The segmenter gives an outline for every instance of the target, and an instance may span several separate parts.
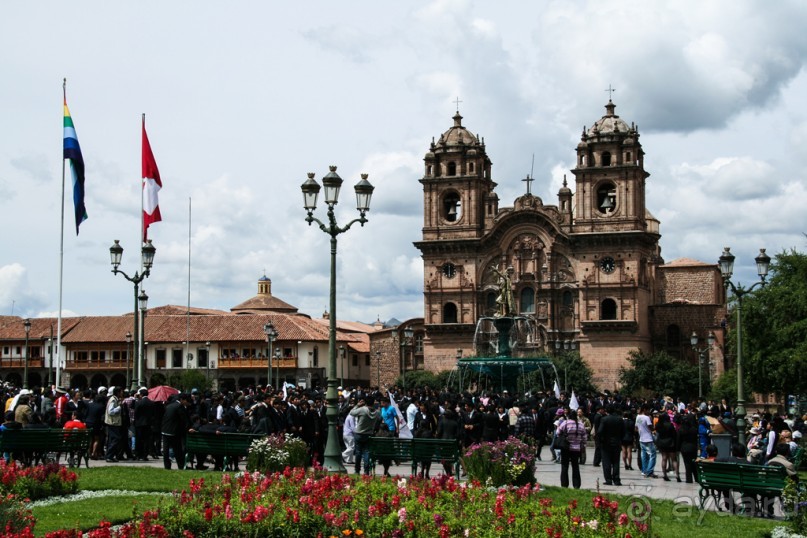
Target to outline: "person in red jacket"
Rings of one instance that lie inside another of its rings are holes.
[[[85,423],[78,419],[77,415],[77,411],[73,411],[70,420],[64,423],[63,429],[67,430],[76,429],[83,430],[87,428]]]
[[[54,406],[56,413],[57,422],[60,424],[64,424],[71,418],[70,415],[65,412],[67,407],[68,401],[67,392],[65,389],[57,387],[55,390],[56,398],[54,402]]]

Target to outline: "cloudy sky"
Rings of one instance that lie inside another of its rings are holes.
[[[485,138],[503,207],[521,193],[534,154],[534,193],[553,205],[564,174],[572,167],[581,130],[602,116],[611,84],[619,116],[639,126],[648,172],[648,208],[660,219],[664,259],[688,257],[714,263],[726,245],[737,255],[739,281],[754,280],[753,258],[764,245],[770,254],[807,246],[807,69],[807,4],[800,1],[485,1],[200,2],[16,2],[4,4],[0,25],[0,118],[0,313],[28,316],[54,315],[58,311],[62,129],[62,78],[67,77],[67,97],[86,163],[88,219],[75,236],[68,175],[64,245],[64,311],[71,315],[121,314],[132,308],[132,285],[110,272],[108,248],[118,238],[125,249],[122,269],[137,269],[140,208],[140,120],[146,112],[148,132],[164,184],[159,200],[164,221],[150,228],[158,254],[146,287],[151,306],[187,303],[190,199],[191,289],[193,306],[226,309],[256,294],[256,280],[265,272],[273,281],[273,294],[317,317],[328,307],[329,237],[305,223],[300,186],[310,171],[322,178],[332,163],[346,182],[336,216],[342,224],[356,216],[352,187],[365,171],[376,188],[367,224],[339,237],[338,318],[367,321],[422,316],[422,263],[415,247],[422,225],[422,160],[431,140],[451,126],[457,97],[464,125]]]

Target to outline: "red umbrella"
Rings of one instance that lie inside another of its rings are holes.
[[[151,400],[156,401],[163,402],[167,401],[170,396],[179,393],[178,389],[165,385],[160,385],[152,388],[148,390],[148,396]]]

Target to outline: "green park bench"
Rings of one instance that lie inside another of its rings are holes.
[[[225,470],[231,465],[235,469],[239,458],[247,456],[252,442],[265,436],[261,435],[238,433],[212,433],[195,432],[187,434],[185,450],[186,454],[185,461],[187,466],[197,454],[202,457],[209,455],[223,457]]]
[[[374,474],[376,462],[380,460],[392,460],[398,462],[411,462],[413,476],[417,473],[417,463],[451,463],[458,479],[460,470],[461,446],[458,441],[442,439],[420,438],[371,437],[369,441],[369,451],[371,466]]]
[[[700,488],[699,492],[700,508],[704,508],[706,502],[711,495],[718,508],[721,494],[726,491],[739,493],[744,500],[752,500],[755,504],[755,509],[758,513],[762,511],[759,504],[766,498],[779,498],[785,485],[786,471],[782,466],[766,466],[745,464],[701,461],[696,463],[698,472],[697,477]],[[745,501],[741,505],[745,511]]]
[[[24,428],[17,430],[4,430],[0,436],[0,453],[8,453],[11,460],[18,460],[25,465],[35,464],[39,462],[58,461],[61,454],[65,454],[69,467],[81,466],[82,459],[89,468],[89,450],[91,439],[91,432],[87,430],[39,429],[35,428],[29,429]]]
[[[800,445],[790,459],[793,463],[796,469],[799,470],[802,464],[803,460],[803,455],[804,449]]]

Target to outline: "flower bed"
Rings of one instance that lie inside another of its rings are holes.
[[[506,441],[494,442],[485,442],[471,445],[466,451],[462,459],[464,468],[469,478],[489,486],[501,486],[508,485],[521,486],[535,483],[535,449],[515,437],[510,437]]]
[[[194,538],[226,536],[232,538],[244,536],[279,537],[311,537],[364,536],[393,538],[406,537],[454,537],[548,536],[553,538],[571,534],[578,536],[597,536],[642,537],[650,535],[647,525],[620,513],[618,503],[599,495],[591,503],[556,506],[537,486],[527,485],[517,488],[489,488],[477,482],[459,483],[447,476],[426,480],[415,479],[408,481],[337,475],[299,469],[287,469],[282,473],[266,476],[256,473],[222,477],[221,483],[211,484],[202,479],[190,482],[190,488],[140,519],[113,531],[104,523],[99,536],[128,537],[172,536]]]
[[[64,467],[54,463],[30,467],[20,467],[15,462],[7,463],[0,457],[0,518],[0,538],[11,537],[33,537],[34,518],[24,503],[37,499],[74,493],[78,490],[77,474]]]
[[[12,494],[19,498],[34,500],[47,497],[75,493],[78,489],[77,475],[63,466],[53,463],[29,467],[20,467],[15,462],[7,463],[0,457],[0,494]]]

